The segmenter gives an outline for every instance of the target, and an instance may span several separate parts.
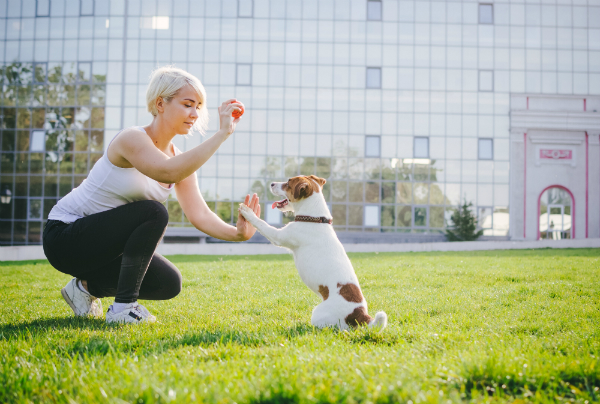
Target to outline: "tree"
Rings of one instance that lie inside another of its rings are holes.
[[[478,221],[471,208],[472,204],[470,201],[467,205],[466,199],[462,205],[459,205],[452,215],[451,218],[453,225],[452,227],[446,230],[446,234],[449,241],[473,241],[480,237],[483,233],[483,230],[477,231],[477,223]]]

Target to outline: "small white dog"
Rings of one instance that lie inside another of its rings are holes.
[[[271,183],[271,193],[285,198],[271,206],[283,212],[291,211],[296,213],[295,221],[280,229],[274,228],[256,216],[252,209],[241,203],[239,211],[253,226],[273,244],[290,249],[293,253],[295,264],[301,278],[310,289],[322,297],[323,302],[314,308],[311,321],[314,326],[320,327],[337,326],[341,329],[365,324],[383,329],[387,324],[387,315],[383,312],[378,312],[373,319],[368,315],[367,304],[362,294],[357,277],[350,261],[332,226],[332,218],[321,191],[326,180],[313,175],[293,177],[287,183]]]

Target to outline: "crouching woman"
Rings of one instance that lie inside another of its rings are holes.
[[[240,118],[233,119],[232,112],[242,110],[234,100],[225,101],[219,108],[220,129],[211,137],[195,148],[182,153],[171,143],[175,136],[187,134],[192,129],[202,131],[206,128],[208,119],[205,90],[198,79],[185,71],[170,67],[163,67],[153,72],[147,92],[147,107],[154,117],[151,125],[127,128],[118,133],[110,143],[104,155],[92,168],[86,180],[57,203],[50,212],[43,234],[43,245],[46,256],[53,267],[74,277],[61,291],[64,299],[77,316],[102,316],[100,297],[116,297],[106,314],[106,322],[140,323],[156,321],[154,317],[137,299],[154,300],[172,299],[180,292],[182,280],[179,270],[170,262],[155,251],[164,234],[168,221],[168,214],[163,204],[173,188],[186,216],[195,227],[213,237],[231,241],[244,241],[253,236],[255,230],[240,214],[236,227],[224,223],[206,204],[199,190],[196,172],[234,131]],[[261,208],[256,194],[251,199],[247,196],[245,201],[259,216]]]

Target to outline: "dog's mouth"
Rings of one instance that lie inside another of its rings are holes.
[[[273,209],[277,208],[280,209],[286,206],[288,203],[289,202],[287,198],[284,199],[280,201],[274,202],[272,205],[272,209]]]

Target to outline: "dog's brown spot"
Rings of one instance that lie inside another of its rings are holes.
[[[350,283],[342,285],[343,284],[338,283],[337,286],[340,287],[339,293],[343,298],[349,302],[359,303],[363,301],[363,296],[360,289],[357,285]]]
[[[327,286],[319,285],[319,289],[318,290],[319,292],[322,296],[324,301],[328,299],[329,295],[329,290]]]
[[[314,175],[311,175],[307,177],[318,183],[320,187],[324,187],[323,186],[326,182],[326,180],[322,178],[318,177]]]
[[[310,197],[315,192],[320,192],[320,188],[327,180],[312,175],[310,176],[298,176],[289,179],[287,183],[282,186],[282,188],[286,193],[290,201],[294,201]]]
[[[374,319],[367,314],[367,310],[362,306],[355,308],[353,312],[346,316],[345,319],[346,324],[352,327],[356,327],[362,325],[368,324]]]

